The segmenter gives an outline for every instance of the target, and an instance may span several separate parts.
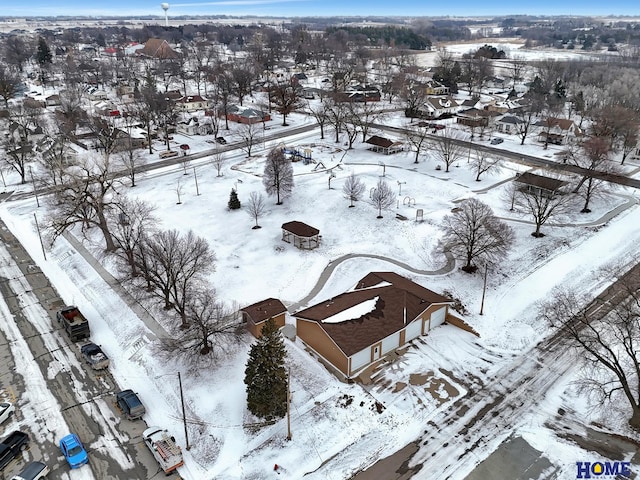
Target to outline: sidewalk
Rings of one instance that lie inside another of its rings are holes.
[[[112,276],[84,246],[70,232],[66,232],[62,235],[70,244],[100,276],[140,319],[155,337],[149,339],[152,340],[169,337],[168,333],[155,319],[148,311],[145,307],[140,304],[120,283],[116,278]]]

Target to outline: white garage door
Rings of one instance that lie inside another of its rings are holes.
[[[405,341],[409,341],[421,335],[422,325],[422,321],[423,320],[419,319],[409,324],[406,328]]]
[[[394,334],[385,338],[382,342],[382,353],[383,355],[394,350],[399,347],[399,333],[394,333]]]
[[[354,372],[364,366],[371,362],[371,352],[369,348],[361,351],[355,354],[351,357],[351,372]]]
[[[446,312],[446,308],[444,307],[436,311],[431,314],[431,328],[434,328],[444,323],[445,319]]]

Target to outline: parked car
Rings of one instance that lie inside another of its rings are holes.
[[[127,389],[116,394],[116,405],[123,413],[127,419],[132,420],[139,419],[146,413],[146,409],[136,394],[131,389]]]
[[[434,123],[429,123],[427,128],[431,128],[435,130],[441,130],[445,129],[445,125]]]
[[[15,407],[12,403],[8,402],[1,402],[0,405],[0,424],[1,424],[8,420],[15,412]]]
[[[82,443],[77,435],[71,432],[60,440],[60,448],[65,458],[72,469],[78,468],[88,463],[88,455]]]
[[[497,145],[503,143],[504,140],[501,138],[493,138],[490,143],[493,145]]]
[[[225,145],[227,142],[224,137],[218,137],[215,139],[217,143]]]
[[[0,470],[2,470],[21,454],[22,451],[28,449],[29,438],[28,434],[24,432],[16,430],[0,441]]]
[[[49,467],[45,464],[41,462],[31,462],[19,473],[11,478],[11,480],[39,480],[44,479],[49,472]]]
[[[87,363],[95,370],[99,370],[108,368],[110,361],[106,354],[103,351],[100,346],[99,346],[91,342],[81,346],[81,353]]]
[[[169,150],[167,151],[160,152],[159,157],[162,159],[170,158],[173,157],[178,156],[178,152]]]

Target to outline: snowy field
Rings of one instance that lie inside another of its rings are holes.
[[[535,317],[535,307],[558,283],[594,292],[603,286],[594,281],[598,267],[639,255],[640,222],[636,191],[615,186],[593,204],[591,214],[571,213],[542,227],[545,238],[535,239],[530,234],[534,229],[523,212],[510,212],[502,198],[506,182],[525,167],[507,162],[499,172],[485,174],[479,183],[463,158],[446,173],[429,157],[415,165],[411,153],[385,156],[368,151],[360,141],[344,155],[344,145],[334,143],[330,132],[323,141],[317,132],[287,140],[287,147],[311,148],[313,159],[327,168],[314,171],[318,164],[294,163],[295,184],[291,197],[278,207],[271,197],[259,230],[252,230],[253,220],[244,210],[227,211],[230,190],[236,187],[241,203],[254,191],[264,192],[260,177],[266,152],[277,144],[273,141],[260,146],[249,159],[239,151],[229,154],[221,178],[208,158],[191,161],[188,167],[168,167],[140,178],[136,188],[121,187],[120,193],[141,198],[155,206],[163,228],[191,229],[208,240],[219,260],[211,279],[223,300],[245,305],[273,296],[289,305],[305,298],[329,263],[348,253],[380,255],[428,272],[446,265],[439,240],[441,219],[462,199],[475,196],[488,204],[515,229],[516,243],[509,256],[489,273],[484,315],[479,315],[483,280],[480,274],[468,275],[457,268],[443,275],[416,275],[380,259],[354,258],[341,263],[311,304],[343,292],[370,271],[391,270],[408,277],[426,287],[459,299],[466,310],[465,320],[481,334],[479,338],[445,324],[413,344],[400,358],[377,373],[371,385],[344,384],[309,355],[300,341],[286,341],[292,384],[292,441],[286,442],[286,419],[260,429],[245,407],[244,368],[252,338],[248,334],[242,346],[219,362],[215,371],[189,372],[182,365],[155,361],[153,343],[136,352],[134,345],[148,334],[146,327],[63,238],[56,242],[44,262],[33,223],[33,214],[46,215],[33,199],[3,202],[0,214],[68,303],[77,304],[91,321],[92,331],[112,360],[111,371],[120,384],[138,391],[147,408],[146,423],[166,426],[184,446],[175,373],[182,370],[192,450],[185,452],[186,466],[180,470],[182,479],[261,479],[273,477],[273,464],[279,464],[287,479],[344,479],[417,438],[434,415],[465,394],[473,379],[492,376],[509,358],[527,351],[549,332]],[[585,452],[575,445],[558,438],[544,426],[546,417],[565,404],[590,421],[601,421],[606,412],[592,411],[574,395],[568,377],[536,413],[526,420],[521,434],[560,468],[560,478],[575,478],[575,461],[584,460]],[[319,249],[303,252],[281,241],[281,223],[299,219],[319,229],[322,239]],[[381,178],[399,192],[396,205],[376,220],[377,210],[369,202],[369,192]],[[353,171],[368,186],[363,199],[352,209],[342,194],[342,184]],[[29,404],[52,404],[43,378],[25,376]],[[539,155],[543,151],[530,141],[523,147],[511,136],[500,147]],[[190,143],[192,153],[212,148],[200,137],[175,136],[174,144]],[[598,224],[610,210],[628,201],[631,206],[616,217]],[[96,256],[101,256],[101,240],[85,244]],[[305,116],[292,115],[289,122],[295,127],[309,121]],[[16,359],[25,345],[17,339],[10,345]],[[69,473],[71,479],[93,478],[81,470]],[[624,431],[624,412],[618,412],[617,429]],[[11,339],[14,335],[10,322],[0,327]],[[415,222],[417,208],[424,210],[424,222]],[[25,189],[8,176],[9,189]],[[160,324],[173,321],[152,310]],[[31,317],[45,320],[48,314],[34,310]],[[390,117],[382,123],[401,124],[405,120]],[[177,204],[177,189],[182,187],[181,204]],[[477,449],[478,461],[489,450]],[[200,195],[196,194],[194,170],[197,175]],[[334,167],[330,187],[327,169]],[[405,222],[396,218],[396,212],[408,218]],[[62,418],[53,417],[60,431]],[[12,275],[5,265],[3,276]],[[275,119],[271,131],[279,129]]]

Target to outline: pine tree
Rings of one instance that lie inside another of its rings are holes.
[[[235,189],[232,189],[230,194],[230,198],[228,204],[228,208],[232,210],[241,208],[241,204],[239,200],[236,192]]]
[[[46,41],[43,37],[39,37],[38,44],[36,56],[37,61],[42,67],[46,64],[52,64],[52,54],[50,49]]]
[[[251,413],[261,418],[269,420],[282,417],[286,414],[287,406],[287,375],[284,364],[286,352],[282,337],[274,321],[270,318],[265,324],[262,330],[262,335],[251,348],[246,368],[244,381],[247,387],[247,407]]]

